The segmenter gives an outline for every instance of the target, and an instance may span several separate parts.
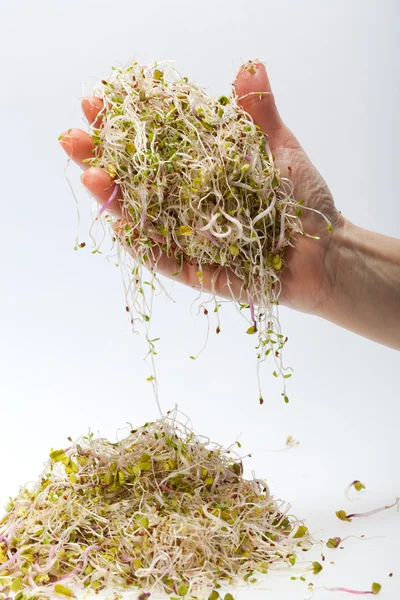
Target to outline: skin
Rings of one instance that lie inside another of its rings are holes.
[[[400,350],[400,240],[364,230],[350,223],[337,210],[330,190],[292,132],[286,126],[279,115],[264,64],[251,61],[241,67],[234,82],[235,91],[241,105],[268,136],[270,146],[281,175],[292,180],[296,200],[305,199],[305,205],[323,213],[332,223],[333,232],[329,234],[325,221],[317,214],[304,209],[302,221],[305,232],[321,238],[317,240],[298,235],[295,246],[284,251],[287,266],[281,275],[282,290],[280,302],[296,310],[313,314],[331,321],[354,332]],[[108,173],[99,168],[89,168],[81,161],[92,156],[94,146],[90,135],[80,129],[70,129],[59,142],[69,157],[83,169],[82,182],[102,206],[108,201],[115,184]],[[228,276],[234,293],[239,297],[241,284],[228,270],[215,270],[210,267],[205,273],[204,288],[210,290],[213,282],[218,295],[231,297],[226,284]],[[100,98],[88,97],[82,100],[82,109],[89,123],[99,127],[102,123],[96,118],[103,104]],[[159,249],[157,260],[157,271],[170,278],[179,269],[173,257],[168,257]],[[197,265],[187,261],[177,279],[189,286],[198,287]],[[115,227],[116,234],[123,219],[120,200],[120,193],[107,209],[116,219]]]

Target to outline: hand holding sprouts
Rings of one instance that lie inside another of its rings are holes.
[[[223,295],[236,302],[242,316],[248,314],[246,332],[257,336],[257,359],[262,362],[269,354],[276,361],[274,376],[288,378],[291,374],[283,365],[281,355],[286,339],[281,333],[277,309],[281,291],[281,279],[296,236],[316,237],[304,230],[302,218],[318,213],[318,227],[313,223],[311,233],[320,232],[324,218],[330,230],[330,221],[321,214],[318,203],[307,202],[299,195],[306,187],[300,182],[295,190],[291,178],[300,180],[291,164],[281,163],[287,176],[282,175],[271,150],[264,119],[260,115],[260,107],[275,106],[263,66],[258,62],[245,65],[239,74],[230,97],[212,98],[198,85],[179,75],[168,62],[144,66],[134,62],[123,68],[115,70],[95,88],[95,96],[83,105],[90,118],[93,150],[91,157],[83,158],[74,134],[62,137],[62,145],[86,168],[91,167],[82,180],[102,203],[99,217],[107,210],[117,219],[113,226],[119,240],[134,258],[132,277],[128,287],[131,297],[132,320],[150,318],[151,295],[157,274],[162,273],[216,295]],[[151,269],[153,278],[145,287],[144,265]],[[261,76],[261,90],[253,90]],[[270,121],[270,129],[275,128],[276,115]],[[321,182],[316,182],[321,200]]]

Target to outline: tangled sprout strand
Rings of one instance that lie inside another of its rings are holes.
[[[217,268],[213,281],[214,285],[220,268],[228,267],[227,293],[244,308],[249,309],[249,333],[258,333],[258,359],[263,361],[270,352],[277,363],[277,376],[285,373],[280,354],[284,341],[280,330],[276,307],[280,291],[279,273],[284,267],[284,250],[291,244],[295,233],[303,233],[300,218],[302,201],[294,201],[292,182],[281,177],[274,164],[266,136],[241,107],[235,94],[214,99],[195,83],[178,74],[169,63],[145,66],[134,63],[123,69],[114,69],[109,79],[98,86],[94,92],[104,100],[100,128],[91,128],[95,145],[95,157],[87,160],[91,165],[105,168],[121,189],[123,218],[118,230],[119,238],[130,248],[136,265],[131,284],[136,312],[146,319],[141,267],[149,259],[155,274],[161,250],[176,258],[178,276],[185,259],[198,265],[199,289],[203,286],[205,269],[211,265]],[[233,274],[242,282],[240,293],[232,290],[231,283]]]
[[[18,600],[33,598],[50,598],[54,592],[72,598],[79,589],[98,591],[110,586],[118,590],[138,588],[139,598],[146,598],[154,591],[161,591],[176,597],[201,598],[218,597],[216,590],[221,584],[229,584],[244,580],[254,582],[259,575],[286,565],[294,565],[298,549],[308,549],[311,543],[306,527],[289,514],[289,507],[271,497],[265,481],[243,479],[241,458],[231,448],[225,449],[196,434],[185,424],[179,423],[175,414],[131,431],[129,436],[115,443],[88,435],[64,449],[52,451],[41,477],[30,490],[24,489],[8,504],[6,516],[0,521],[0,597],[13,596]]]

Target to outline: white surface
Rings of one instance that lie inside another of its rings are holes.
[[[128,421],[139,424],[157,415],[143,357],[145,350],[143,337],[130,336],[119,271],[102,256],[73,251],[76,228],[75,206],[63,174],[65,159],[57,145],[57,135],[68,127],[83,125],[80,112],[81,82],[106,77],[115,61],[124,62],[134,54],[142,62],[165,58],[176,59],[179,70],[207,86],[212,93],[226,93],[241,61],[257,57],[266,60],[280,111],[327,180],[343,213],[357,224],[391,235],[399,236],[400,210],[398,187],[400,77],[398,68],[399,44],[399,4],[394,1],[256,1],[154,2],[71,0],[65,2],[0,1],[1,109],[2,218],[0,277],[1,462],[0,505],[26,481],[37,476],[50,447],[91,428],[111,437]],[[315,318],[282,310],[282,328],[290,338],[286,356],[296,373],[289,383],[290,405],[284,404],[266,366],[264,377],[265,405],[258,406],[252,342],[243,332],[243,324],[229,307],[222,309],[222,334],[212,337],[199,362],[187,358],[200,347],[206,330],[203,318],[190,315],[191,290],[175,287],[175,306],[159,297],[155,305],[153,333],[161,338],[158,364],[163,408],[172,407],[175,402],[192,417],[196,429],[225,444],[240,434],[244,451],[254,452],[247,467],[266,477],[274,493],[292,503],[294,513],[306,519],[310,530],[323,537],[356,533],[385,536],[371,541],[348,540],[344,550],[327,551],[324,571],[313,579],[316,585],[344,585],[368,590],[373,580],[382,583],[381,600],[396,600],[400,595],[399,514],[392,510],[352,524],[337,521],[334,510],[365,510],[391,502],[400,494],[399,449],[399,354]],[[265,581],[271,592],[242,590],[239,600],[267,598],[299,600],[305,597],[305,585],[286,577]],[[89,201],[79,186],[77,168],[69,171],[79,196],[83,221],[81,238],[88,241]],[[361,501],[350,504],[344,499],[343,487],[357,477],[368,485]],[[265,451],[283,447],[288,433],[302,442],[297,448],[279,454]],[[343,598],[348,596],[317,591],[314,598]]]

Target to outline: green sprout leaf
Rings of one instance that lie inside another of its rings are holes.
[[[336,515],[339,520],[351,522],[353,520],[350,518],[348,518],[346,513],[344,510],[343,510],[336,511]]]
[[[222,105],[223,106],[228,105],[230,102],[229,98],[223,95],[218,98],[218,103]]]
[[[319,562],[315,561],[312,564],[312,566],[313,574],[316,575],[321,571],[323,570],[323,568],[322,566]]]
[[[189,226],[183,225],[179,227],[179,234],[183,236],[193,235],[193,231],[192,230]]]
[[[246,332],[248,334],[252,334],[256,333],[256,329],[255,329],[254,325],[253,325],[249,327]]]
[[[54,589],[57,594],[67,597],[71,598],[72,597],[74,598],[75,596],[72,590],[60,584],[55,584],[55,585]]]
[[[382,586],[378,583],[374,582],[372,585],[371,590],[372,588],[372,593],[376,595],[377,594],[379,593],[382,588]]]
[[[366,489],[366,487],[363,483],[358,480],[357,480],[353,482],[353,487],[354,487],[356,491],[361,491],[362,489]]]
[[[23,584],[22,580],[19,576],[18,578],[14,579],[11,585],[11,588],[13,592],[18,592],[21,588],[22,590]]]
[[[272,266],[273,266],[275,270],[280,270],[282,267],[282,262],[281,258],[279,254],[277,254],[273,256],[272,261]]]
[[[60,462],[67,458],[64,452],[64,450],[60,449],[62,450],[56,450],[51,452],[50,454],[50,458],[55,462]]]
[[[340,542],[340,538],[329,538],[326,544],[327,547],[330,548],[336,548],[338,547]]]
[[[188,592],[189,588],[188,584],[180,584],[177,590],[177,592],[180,597],[185,597]]]
[[[296,539],[305,537],[308,532],[308,528],[306,526],[302,525],[301,525],[293,537],[293,539]]]

